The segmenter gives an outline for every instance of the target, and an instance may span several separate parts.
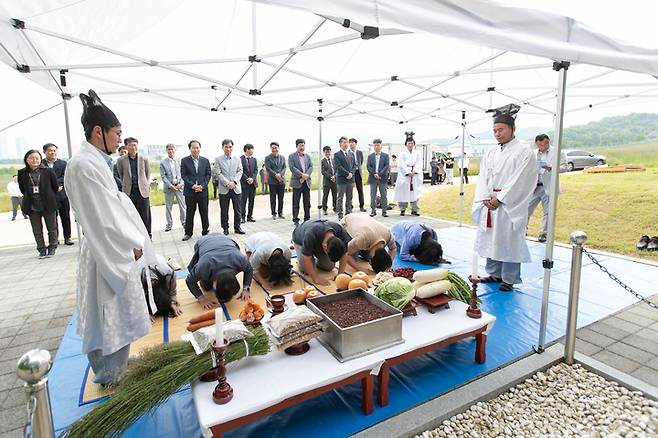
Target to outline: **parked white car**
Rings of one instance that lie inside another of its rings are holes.
[[[565,150],[566,166],[568,171],[572,171],[578,169],[582,169],[606,164],[606,158],[600,155],[596,155],[586,151],[580,150]]]

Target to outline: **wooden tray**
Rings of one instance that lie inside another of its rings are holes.
[[[416,308],[417,304],[412,301],[406,305],[401,311],[403,312],[403,317],[410,316],[417,316],[417,312],[415,308]]]
[[[444,293],[431,298],[425,299],[417,297],[413,299],[419,304],[425,305],[430,313],[435,313],[435,310],[444,308],[447,309],[449,308],[449,301],[452,301],[454,298],[449,295]]]

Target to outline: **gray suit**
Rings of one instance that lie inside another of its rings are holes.
[[[221,227],[225,230],[229,229],[228,213],[229,203],[232,202],[234,215],[234,227],[236,231],[240,229],[241,215],[241,186],[240,181],[243,171],[240,158],[234,157],[228,158],[223,154],[215,158],[215,166],[217,170],[219,178],[219,185],[218,189],[220,204]],[[231,190],[226,186],[231,182],[235,183],[235,187]]]
[[[303,183],[300,180],[302,173],[311,176],[313,170],[313,166],[309,154],[303,154],[303,162],[298,152],[294,152],[288,156],[288,166],[291,171],[291,178],[290,183],[293,190],[292,209],[294,223],[299,223],[299,217],[300,197],[302,198],[304,211],[304,221],[310,220],[310,191],[312,182],[311,178],[306,179]]]
[[[160,173],[163,183],[163,188],[165,196],[166,214],[166,229],[171,229],[173,222],[171,211],[174,197],[176,198],[179,209],[181,223],[183,227],[185,226],[186,206],[183,191],[184,183],[181,175],[180,160],[176,158],[172,160],[167,157],[162,160],[160,164]],[[177,191],[172,187],[180,183],[180,187]]]

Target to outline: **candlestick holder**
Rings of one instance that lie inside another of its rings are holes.
[[[471,295],[470,300],[470,304],[466,311],[467,316],[474,319],[481,318],[482,314],[480,309],[478,308],[477,295],[477,286],[480,281],[478,277],[469,276],[468,278],[472,285]]]
[[[218,346],[216,340],[212,346],[212,351],[215,352],[217,365],[215,368],[216,370],[217,384],[213,392],[213,401],[217,404],[225,404],[231,401],[233,397],[233,389],[227,381],[226,375],[225,358],[224,359],[225,352],[228,346],[228,342],[225,338],[223,345]]]

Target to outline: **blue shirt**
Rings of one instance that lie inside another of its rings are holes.
[[[400,258],[405,261],[417,261],[415,257],[410,253],[421,244],[422,234],[425,232],[431,232],[432,238],[433,240],[437,240],[436,232],[430,227],[428,225],[412,221],[401,221],[393,225],[390,231],[399,249]]]

